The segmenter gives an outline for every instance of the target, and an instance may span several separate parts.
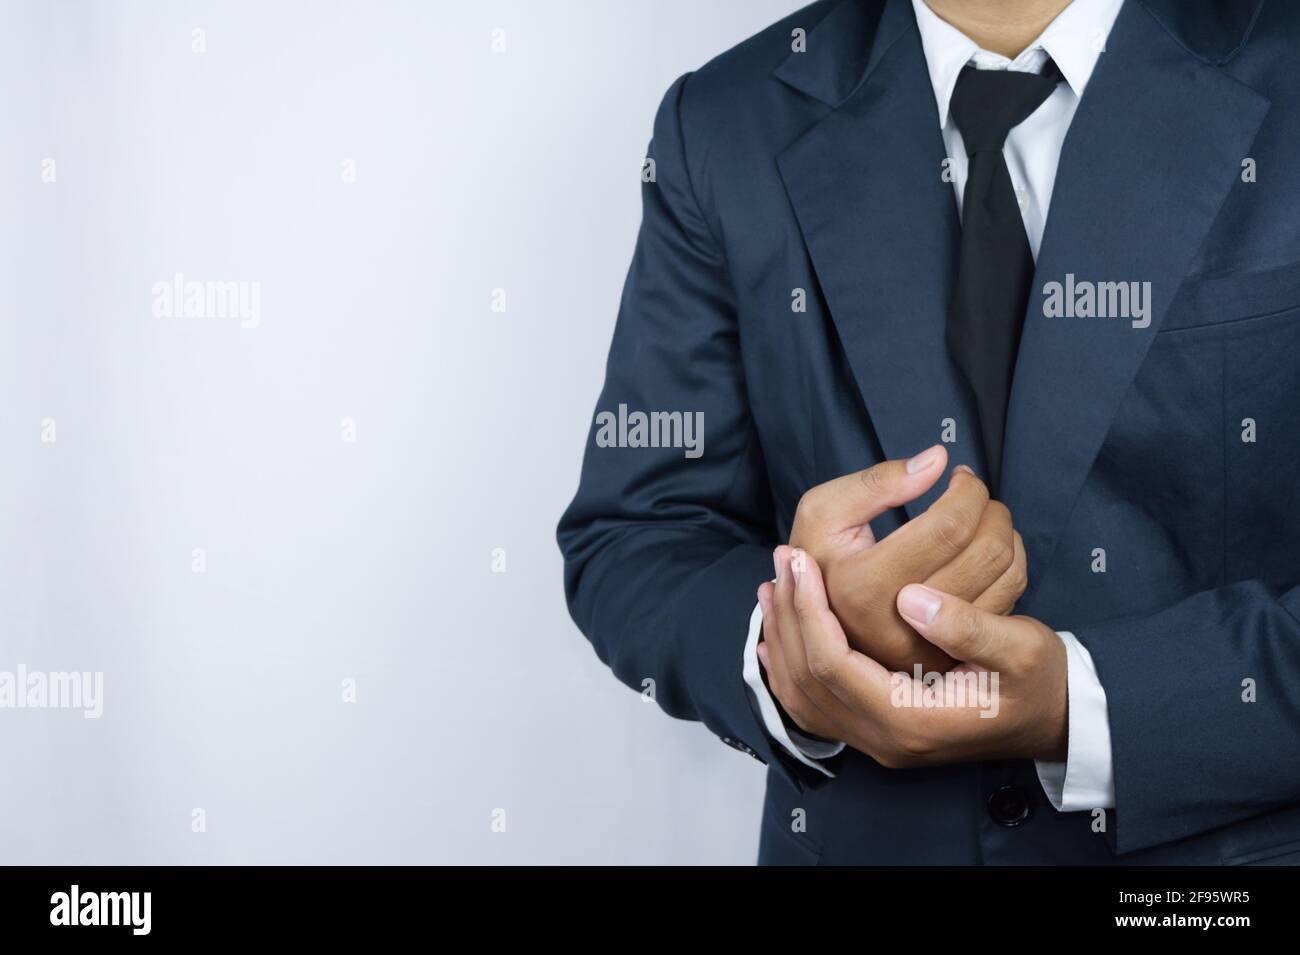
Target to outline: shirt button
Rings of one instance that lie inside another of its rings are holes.
[[[1020,786],[1004,786],[995,791],[988,801],[988,813],[997,824],[1006,827],[1015,827],[1020,825],[1030,816],[1030,805],[1028,796]]]

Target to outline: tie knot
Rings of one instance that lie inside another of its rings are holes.
[[[1052,93],[1062,76],[1054,63],[1049,59],[1042,74],[1000,70],[981,70],[971,66],[964,67],[958,78],[950,103],[950,113],[960,131],[969,156],[984,151],[1001,150],[1009,132],[1034,112]]]

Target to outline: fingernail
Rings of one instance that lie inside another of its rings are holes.
[[[937,593],[921,585],[909,585],[900,592],[898,603],[901,615],[927,624],[932,622],[942,605],[942,599]]]
[[[971,475],[976,477],[976,475],[972,468],[964,464],[958,464],[954,469],[954,471],[960,471]]]
[[[937,460],[939,456],[938,447],[936,446],[923,451],[906,462],[906,471],[910,474],[916,473],[927,469],[933,465]]]
[[[800,549],[794,549],[791,555],[791,567],[796,586],[798,586],[804,571],[805,552]]]
[[[779,556],[779,549],[773,552],[775,579],[774,583],[778,583],[781,581],[782,571],[782,563]]]

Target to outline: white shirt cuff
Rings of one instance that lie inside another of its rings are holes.
[[[769,736],[798,761],[833,778],[835,774],[817,761],[835,756],[844,749],[846,744],[813,739],[793,729],[788,730],[762,676],[757,650],[762,628],[762,605],[756,605],[751,615],[748,635],[743,654],[743,678],[757,701],[764,726]]]
[[[1070,632],[1058,632],[1067,652],[1068,734],[1067,758],[1065,762],[1036,761],[1038,777],[1048,799],[1057,810],[1064,812],[1114,808],[1115,804],[1112,752],[1106,697],[1090,653]]]

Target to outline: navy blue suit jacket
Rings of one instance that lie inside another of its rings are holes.
[[[784,20],[671,85],[655,121],[642,227],[621,304],[598,410],[704,412],[705,453],[598,446],[594,425],[578,493],[559,526],[572,616],[619,678],[640,690],[648,677],[668,714],[697,721],[770,765],[760,859],[773,862],[952,863],[1194,863],[1300,861],[1300,187],[1300,7],[1242,0],[1131,0],[1123,7],[1065,139],[1015,373],[1002,466],[1002,494],[1028,547],[1030,585],[1017,610],[1077,636],[1093,655],[1109,704],[1117,804],[1098,833],[1091,813],[1057,813],[1046,802],[1032,764],[1017,761],[897,771],[847,750],[830,781],[792,760],[766,734],[741,677],[742,649],[758,583],[772,576],[771,548],[787,538],[798,499],[810,487],[887,458],[903,458],[939,440],[946,418],[957,426],[951,461],[985,467],[972,400],[954,371],[943,341],[960,228],[952,185],[941,176],[944,149],[915,19],[907,0],[822,0]],[[1126,319],[1045,317],[1041,289],[1070,274],[1078,281],[1152,283],[1151,325],[1139,329]],[[1028,819],[1012,829],[991,819],[987,799],[1002,786],[1019,787],[1032,804]],[[881,536],[930,505],[933,493],[875,523]],[[791,52],[794,29],[807,30],[807,52]],[[806,810],[807,832],[792,832],[792,809]],[[792,311],[794,289],[807,290],[807,312]]]

